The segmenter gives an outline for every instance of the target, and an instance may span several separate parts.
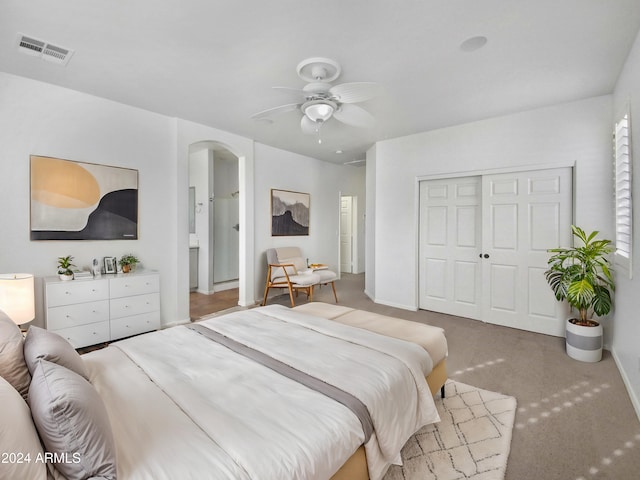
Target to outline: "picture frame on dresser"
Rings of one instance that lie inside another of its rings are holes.
[[[113,274],[117,273],[117,262],[116,257],[104,257],[103,261],[105,274]]]

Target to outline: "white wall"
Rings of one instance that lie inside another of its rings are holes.
[[[367,156],[367,169],[374,168],[375,172],[367,173],[367,188],[371,182],[375,182],[374,219],[370,207],[368,220],[374,222],[375,249],[367,254],[367,271],[371,274],[370,265],[375,264],[374,297],[376,302],[408,309],[417,309],[417,178],[430,175],[487,170],[512,166],[549,165],[575,163],[575,222],[587,230],[599,230],[610,239],[613,231],[613,222],[611,214],[612,188],[611,155],[611,96],[604,96],[587,100],[505,116],[380,142]],[[375,153],[375,161],[370,162],[370,153]],[[372,193],[369,188],[370,203]]]
[[[364,168],[335,165],[257,143],[255,147],[256,162],[255,167],[255,197],[256,213],[255,217],[256,239],[256,291],[260,296],[264,291],[266,272],[266,249],[283,246],[299,246],[309,261],[327,263],[333,271],[339,272],[339,226],[340,194],[358,196],[359,201],[365,202],[364,183]],[[306,193],[310,193],[310,223],[308,236],[280,237],[271,237],[270,193],[272,188]]]
[[[634,202],[633,221],[634,227],[632,280],[626,272],[619,272],[616,276],[617,287],[615,296],[614,319],[609,328],[613,332],[612,352],[627,386],[638,415],[640,416],[640,309],[640,229],[640,160],[640,33],[629,55],[614,92],[614,116],[611,120],[611,124],[617,120],[619,115],[628,107],[631,113],[631,134],[633,162],[633,192]]]
[[[224,146],[238,157],[240,203],[240,305],[253,305],[261,296],[264,285],[264,251],[271,243],[269,213],[269,188],[283,188],[310,192],[312,196],[312,233],[306,244],[309,254],[337,266],[337,230],[339,215],[339,192],[364,198],[364,169],[338,166],[261,145],[255,146],[251,139],[179,119],[171,118],[70,90],[20,77],[0,73],[0,219],[4,230],[0,238],[0,273],[29,272],[37,277],[36,324],[43,325],[41,277],[56,274],[57,257],[71,254],[79,267],[89,267],[93,258],[134,253],[140,257],[144,267],[158,269],[161,274],[161,298],[162,322],[164,326],[189,321],[189,221],[188,216],[189,146],[201,142],[215,142]],[[137,169],[139,173],[139,239],[123,241],[29,241],[29,158],[31,154]],[[260,177],[254,182],[254,147],[258,150]]]
[[[119,256],[130,251],[140,258],[144,267],[160,270],[162,321],[166,323],[177,315],[176,295],[169,294],[176,271],[176,254],[172,241],[175,234],[175,188],[171,180],[174,176],[175,152],[174,145],[175,131],[172,119],[146,111],[50,85],[6,74],[0,73],[0,200],[0,221],[2,228],[0,239],[0,272],[29,272],[37,276],[36,295],[36,324],[43,325],[41,277],[56,274],[57,256],[73,255],[77,267],[89,267],[93,258],[107,256]],[[29,241],[30,216],[29,159],[30,154],[137,169],[139,173],[139,240],[110,241]]]
[[[376,190],[376,178],[377,164],[376,159],[377,145],[373,145],[367,152],[366,157],[366,175],[365,177],[367,197],[366,201],[365,244],[365,292],[368,297],[375,300],[376,256],[376,211],[375,207],[377,199]]]

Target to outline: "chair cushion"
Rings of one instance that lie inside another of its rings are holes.
[[[308,272],[297,275],[289,275],[289,278],[292,283],[292,286],[297,287],[305,287],[318,284],[321,280],[319,276],[315,273]],[[279,282],[286,283],[286,277],[279,277],[273,280],[273,282]]]
[[[331,282],[337,279],[337,274],[334,272],[330,270],[322,269],[324,270],[317,270],[313,272],[316,274],[320,277],[320,283],[326,283]]]
[[[295,267],[286,267],[286,271],[288,275],[294,275],[298,274],[302,271],[307,269],[306,260],[303,258],[302,253],[299,247],[279,247],[281,248],[269,249],[267,251],[267,260],[269,264],[293,264]],[[283,268],[273,268],[271,274],[272,281],[278,278],[284,276]]]

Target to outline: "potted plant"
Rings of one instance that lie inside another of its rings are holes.
[[[594,239],[599,232],[595,231],[588,235],[579,227],[572,225],[572,233],[582,244],[571,248],[560,248],[547,250],[553,254],[548,261],[549,269],[545,272],[545,276],[558,301],[567,300],[570,306],[578,311],[578,318],[568,318],[566,326],[566,346],[568,355],[578,360],[593,362],[600,361],[602,354],[602,324],[589,317],[593,313],[599,316],[607,315],[612,307],[612,293],[615,289],[615,285],[607,256],[613,251],[610,240],[600,240]]]
[[[70,255],[63,257],[58,257],[58,274],[60,279],[64,281],[71,280],[73,279],[73,272],[70,267],[76,266],[71,263],[74,257]]]
[[[128,273],[135,270],[136,265],[139,263],[139,259],[134,255],[130,254],[126,254],[121,257],[118,264],[122,267],[122,273]]]

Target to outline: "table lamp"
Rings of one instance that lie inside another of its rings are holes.
[[[18,325],[30,322],[35,318],[34,283],[34,277],[30,274],[18,273],[16,274],[0,274],[0,309]]]

